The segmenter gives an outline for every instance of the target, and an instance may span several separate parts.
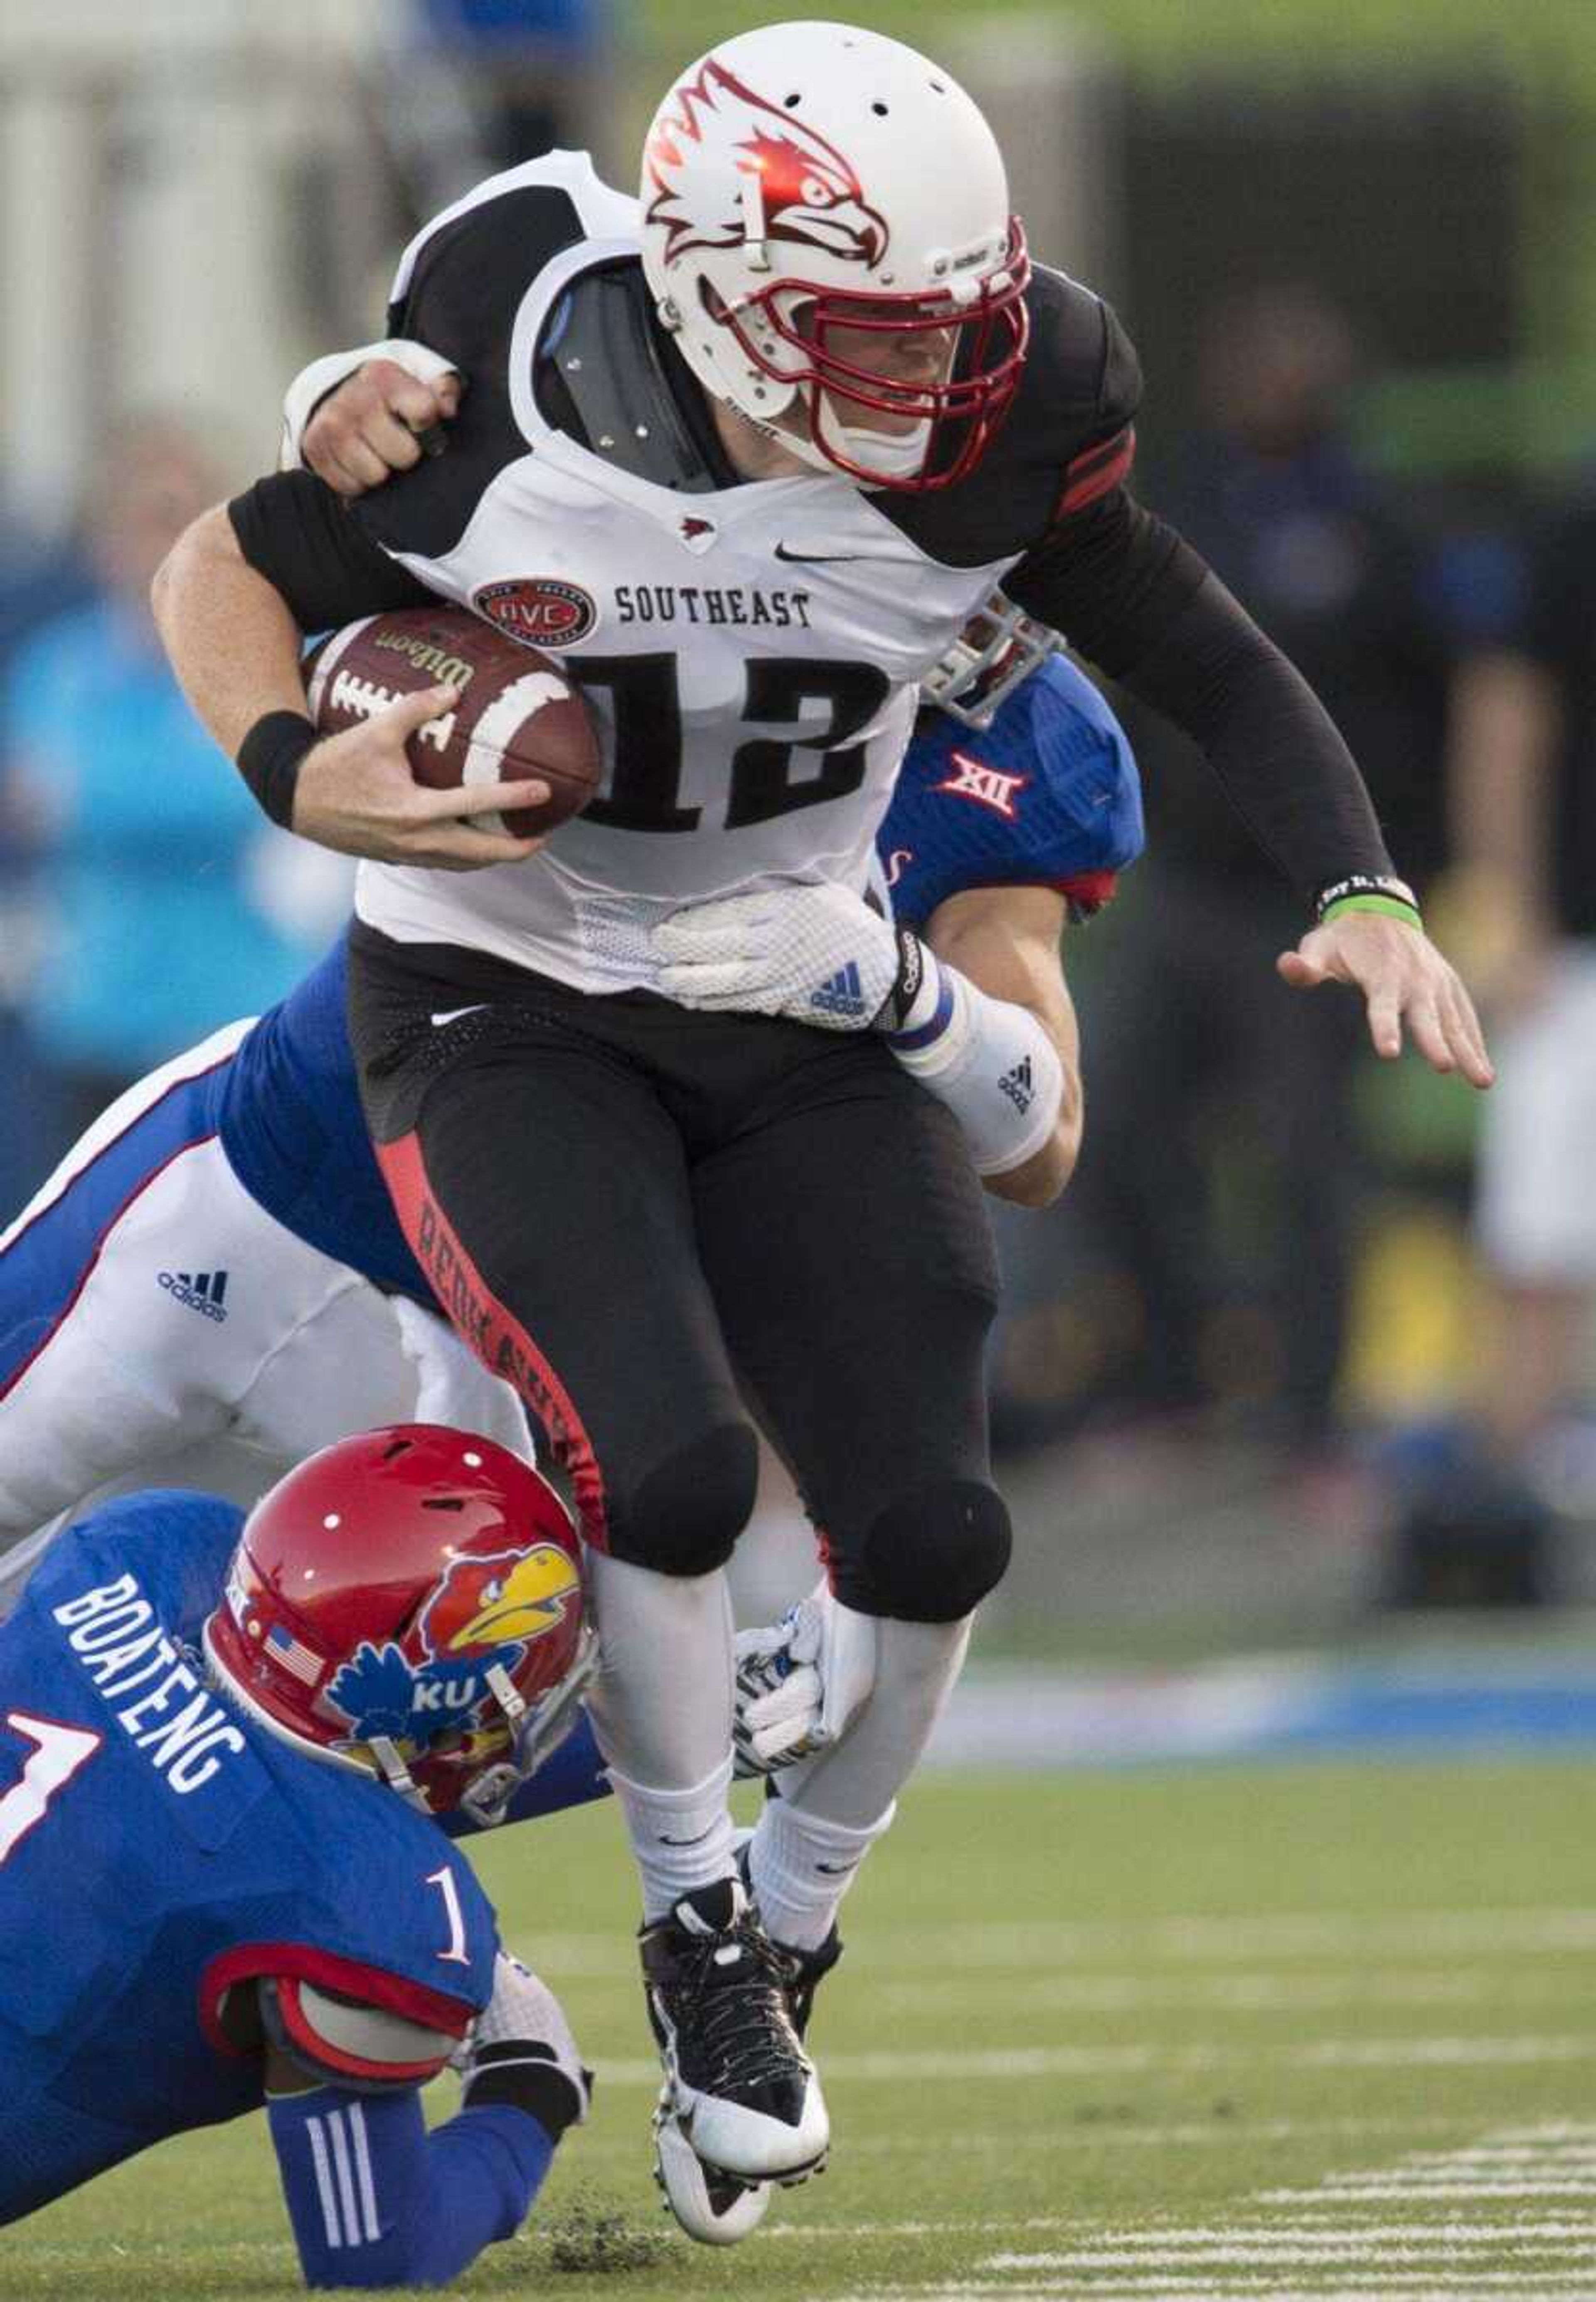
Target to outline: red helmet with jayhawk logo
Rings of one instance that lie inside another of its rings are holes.
[[[495,1441],[438,1425],[399,1425],[361,1433],[317,1452],[275,1485],[250,1512],[230,1566],[223,1601],[205,1626],[205,1649],[219,1678],[264,1726],[314,1754],[374,1774],[430,1813],[466,1804],[481,1822],[500,1819],[511,1791],[568,1728],[591,1667],[575,1530],[558,1495],[533,1468]]]
[[[996,144],[978,107],[945,71],[900,42],[843,24],[801,21],[768,26],[725,41],[683,73],[659,109],[645,141],[641,185],[643,261],[659,315],[703,387],[777,435],[800,458],[872,486],[919,491],[947,486],[974,468],[1012,404],[1027,350],[1029,260]],[[868,362],[857,349],[862,336],[881,356]]]

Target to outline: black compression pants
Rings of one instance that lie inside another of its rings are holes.
[[[826,1545],[837,1595],[861,1611],[937,1621],[966,1612],[1001,1574],[1009,1538],[987,1462],[983,1352],[997,1291],[985,1205],[956,1124],[872,1036],[830,1034],[781,1019],[695,1014],[645,993],[592,996],[452,945],[402,945],[359,928],[351,945],[350,1021],[369,1122],[401,1222],[446,1311],[484,1363],[514,1382],[571,1480],[585,1537],[619,1558],[686,1575],[722,1564],[752,1507],[756,1454],[743,1400],[752,1402],[792,1468]]]

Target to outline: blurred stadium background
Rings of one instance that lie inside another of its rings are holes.
[[[1596,779],[1578,747],[1596,703],[1596,529],[1570,525],[1596,433],[1596,58],[1587,0],[1072,0],[1072,5],[838,0],[945,59],[991,111],[1038,252],[1100,286],[1124,312],[1148,372],[1140,480],[1318,681],[1354,739],[1405,867],[1508,1051],[1550,1031],[1563,1244],[1510,1269],[1479,1222],[1480,1112],[1466,1089],[1368,1056],[1349,1005],[1294,1000],[1272,976],[1297,912],[1165,731],[1138,725],[1151,843],[1111,914],[1068,943],[1087,1042],[1088,1150],[1063,1204],[1003,1225],[1010,1305],[993,1360],[995,1417],[1020,1541],[927,1782],[848,1909],[850,1952],[818,2025],[839,2146],[826,2184],[785,2196],[747,2256],[642,2247],[651,2088],[626,1930],[633,1894],[613,1817],[600,1811],[484,1853],[508,1939],[559,1984],[601,2075],[597,2113],[528,2232],[471,2275],[474,2292],[531,2291],[560,2268],[628,2269],[628,2296],[916,2297],[1596,2292],[1594,1880],[1585,1765],[1596,1736],[1596,1449],[1583,1210],[1595,1204],[1596,1019],[1578,1006],[1596,863]],[[780,12],[685,0],[4,0],[0,43],[0,1224],[128,1078],[284,989],[336,929],[349,884],[337,862],[270,833],[173,701],[140,606],[150,569],[189,513],[273,461],[281,385],[313,352],[380,334],[385,279],[414,225],[487,170],[556,141],[590,144],[619,181],[669,71],[718,35]],[[0,2296],[281,2297],[297,2284],[265,2147],[218,2130],[139,2162],[5,2237]],[[786,1595],[806,1554],[774,1491],[742,1594],[751,1612]],[[1540,833],[1520,801],[1541,759],[1558,794]]]
[[[1258,1709],[1163,1674],[1258,1649],[1351,1655],[1396,1703],[1517,1688],[1539,1655],[1558,1702],[1581,1698],[1577,1608],[1596,1599],[1596,1423],[1589,1407],[1588,1269],[1503,1273],[1475,1237],[1476,1113],[1466,1090],[1362,1053],[1349,1003],[1298,1001],[1273,982],[1272,954],[1297,933],[1293,906],[1163,729],[1138,723],[1151,843],[1113,914],[1069,943],[1088,1046],[1088,1152],[1063,1205],[1003,1223],[1011,1302],[993,1360],[995,1417],[1022,1540],[983,1634],[987,1662],[1101,1659],[1110,1675],[1071,1678],[1050,1749],[1208,1734]],[[1500,1033],[1533,1026],[1550,972],[1595,921],[1547,915],[1540,891],[1553,855],[1516,854],[1491,803],[1492,743],[1516,758],[1548,677],[1533,626],[1543,540],[1596,441],[1596,47],[1583,0],[1415,0],[1399,13],[1372,0],[1087,0],[1024,7],[855,0],[852,13],[945,57],[990,110],[1037,250],[1099,286],[1124,312],[1148,372],[1140,478],[1316,679],[1359,750],[1398,853]],[[348,888],[340,865],[269,833],[175,708],[139,608],[148,570],[189,510],[271,463],[281,383],[314,351],[378,333],[388,270],[415,224],[489,169],[557,141],[591,144],[611,175],[629,181],[642,122],[675,63],[774,11],[702,0],[9,0],[0,21],[0,1218],[13,1214],[94,1111],[130,1075],[282,990],[334,929]],[[97,618],[121,635],[90,682],[83,635]],[[1578,1093],[1596,1046],[1566,1032],[1559,1059]],[[1277,1677],[1297,1706],[1318,1662]]]

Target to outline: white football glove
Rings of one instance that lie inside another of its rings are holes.
[[[833,1030],[879,1029],[903,1066],[957,1117],[979,1174],[1002,1175],[1023,1164],[1046,1145],[1056,1123],[1065,1081],[1060,1055],[1040,1018],[1027,1006],[991,996],[849,890],[829,884],[792,884],[709,901],[669,914],[650,936],[661,992],[689,1008],[782,1015]]]
[[[557,2071],[571,2089],[569,2124],[584,2123],[591,2103],[592,2073],[585,2068],[566,2016],[552,1991],[518,1960],[500,1948],[496,1954],[492,1997],[450,2061],[462,2078],[464,2103],[525,2100],[535,2114],[546,2105],[546,2085],[549,2073]]]
[[[828,1747],[841,1737],[869,1694],[877,1666],[876,1621],[838,1603],[824,1583],[773,1626],[741,1633],[735,1639],[735,1772],[741,1778],[769,1775]]]
[[[651,934],[651,947],[660,966],[657,987],[664,995],[690,1008],[785,1015],[832,1030],[858,1031],[880,1022],[890,1029],[898,1020],[905,963],[904,944],[913,945],[912,969],[918,985],[920,945],[846,887],[829,884],[788,884],[708,901],[671,913]]]

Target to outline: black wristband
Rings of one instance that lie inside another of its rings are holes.
[[[462,2092],[462,2107],[472,2108],[508,2103],[536,2118],[553,2141],[558,2141],[568,2126],[580,2121],[585,2106],[573,2079],[559,2066],[551,2048],[541,2042],[504,2041],[483,2050],[475,2057],[471,2075]]]
[[[1333,905],[1356,898],[1381,897],[1403,904],[1417,914],[1419,906],[1411,886],[1393,875],[1352,872],[1318,889],[1314,901],[1315,918],[1321,922]]]
[[[884,1006],[874,1021],[874,1027],[895,1030],[901,1028],[920,991],[925,975],[926,948],[913,933],[899,925],[895,929],[898,955],[898,973]]]
[[[256,721],[246,735],[237,754],[237,764],[255,799],[272,821],[285,829],[290,828],[298,770],[303,759],[319,739],[319,731],[307,717],[290,709],[268,712]]]

